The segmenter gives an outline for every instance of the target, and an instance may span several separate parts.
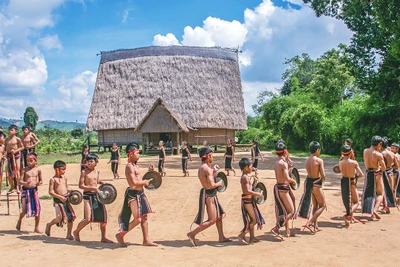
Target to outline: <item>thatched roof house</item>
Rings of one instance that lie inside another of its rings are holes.
[[[121,145],[126,144],[134,140],[146,144],[150,142],[157,144],[159,140],[172,141],[179,144],[183,139],[193,144],[206,139],[213,144],[225,143],[226,139],[234,137],[235,130],[242,130],[247,129],[237,51],[232,49],[179,46],[169,46],[165,47],[149,47],[126,50],[119,50],[108,52],[102,52],[94,94],[87,121],[86,127],[88,131],[98,130],[99,145],[109,145],[114,142]]]

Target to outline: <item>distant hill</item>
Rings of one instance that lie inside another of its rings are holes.
[[[85,129],[85,123],[71,122],[56,121],[50,120],[45,120],[43,121],[39,121],[37,126],[36,129],[40,129],[45,127],[46,126],[56,129],[69,131],[74,129],[79,128]],[[11,124],[15,124],[19,127],[22,127],[24,124],[23,120],[20,120],[0,118],[0,125],[3,129],[7,129]]]

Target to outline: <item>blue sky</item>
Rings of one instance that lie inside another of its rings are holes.
[[[252,113],[251,105],[255,103],[259,92],[266,89],[275,90],[281,86],[281,74],[285,71],[284,59],[307,52],[315,59],[325,51],[335,47],[340,43],[350,43],[351,32],[339,21],[327,17],[317,18],[311,9],[299,0],[209,0],[195,1],[173,0],[169,1],[151,0],[110,1],[104,0],[0,0],[0,117],[17,118],[22,117],[26,106],[33,106],[42,120],[47,119],[85,122],[90,105],[100,58],[96,55],[101,51],[157,45],[184,45],[238,47],[243,51],[240,55],[240,65],[246,112]]]

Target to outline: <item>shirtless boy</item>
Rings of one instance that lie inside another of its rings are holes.
[[[202,165],[198,170],[198,177],[202,187],[200,191],[200,203],[199,210],[194,222],[198,227],[187,234],[187,235],[192,246],[196,246],[195,239],[197,234],[215,224],[217,228],[219,237],[219,243],[232,241],[224,236],[223,229],[222,218],[225,213],[218,200],[217,195],[217,188],[224,185],[222,181],[215,183],[214,177],[215,173],[219,170],[219,166],[215,164],[214,168],[211,168],[211,164],[213,160],[213,151],[208,147],[204,147],[199,150],[199,155],[202,161]],[[205,211],[207,211],[208,217],[207,221],[203,221]]]
[[[271,229],[271,232],[280,238],[279,229],[280,227],[285,226],[286,232],[286,237],[294,236],[294,234],[290,232],[289,225],[289,221],[293,218],[295,211],[295,199],[294,195],[291,190],[290,184],[296,184],[296,181],[289,176],[289,165],[286,158],[288,154],[285,144],[282,142],[278,142],[275,146],[275,152],[278,156],[278,160],[275,165],[274,170],[276,179],[276,183],[274,187],[275,210],[276,214],[276,223],[275,227]]]
[[[381,204],[382,204],[383,198],[384,187],[382,177],[382,172],[386,171],[386,165],[384,161],[383,155],[379,151],[381,151],[383,139],[379,136],[373,136],[371,140],[371,144],[370,148],[366,148],[363,153],[365,168],[366,166],[366,176],[363,194],[362,199],[362,213],[371,214],[373,218],[380,219],[380,217],[377,213],[377,211]]]
[[[384,161],[386,165],[386,171],[382,171],[382,178],[384,186],[384,198],[383,202],[384,206],[384,210],[386,213],[390,213],[390,207],[396,207],[396,201],[394,192],[395,188],[395,180],[393,172],[393,169],[397,169],[399,164],[395,155],[388,147],[388,137],[382,139],[382,154],[384,158]]]
[[[37,157],[35,153],[29,153],[27,157],[27,162],[28,166],[23,169],[23,176],[18,181],[18,185],[22,186],[21,202],[22,206],[22,210],[19,217],[16,228],[19,232],[21,228],[21,223],[24,216],[31,217],[35,217],[35,225],[34,232],[38,233],[42,233],[39,229],[41,207],[40,205],[37,186],[41,185],[43,183],[42,178],[42,174],[41,170],[37,166]]]
[[[357,161],[351,159],[352,154],[353,155],[351,147],[349,145],[345,145],[341,147],[342,155],[342,160],[339,161],[339,167],[341,171],[342,175],[341,184],[341,191],[342,199],[344,206],[346,210],[346,213],[343,217],[346,226],[349,227],[351,222],[355,219],[353,215],[359,204],[357,189],[357,178],[364,177]],[[359,177],[355,177],[357,171]]]
[[[312,234],[319,230],[317,222],[318,218],[326,207],[326,203],[322,187],[325,177],[324,164],[322,159],[318,158],[320,154],[321,149],[320,144],[316,141],[312,141],[309,146],[311,154],[309,158],[308,157],[306,161],[306,165],[307,177],[305,183],[305,191],[300,201],[298,215],[303,218],[309,219],[306,224],[305,226]],[[310,218],[309,220],[310,214],[311,200],[313,209],[311,220]],[[314,229],[310,228],[314,223]]]
[[[5,139],[5,144],[7,155],[7,178],[9,182],[10,186],[9,194],[16,191],[18,192],[17,184],[17,180],[19,180],[20,176],[20,170],[18,162],[20,158],[20,153],[24,148],[22,141],[16,135],[18,131],[18,127],[15,125],[10,125],[8,129],[9,137]]]
[[[66,239],[73,240],[72,232],[73,222],[76,218],[75,213],[70,202],[69,201],[68,196],[71,191],[68,187],[67,179],[64,175],[66,171],[66,163],[58,159],[53,166],[55,171],[55,175],[50,179],[49,184],[49,195],[53,196],[53,203],[55,208],[56,216],[51,222],[47,223],[45,233],[48,236],[50,236],[51,227],[56,224],[57,226],[62,227],[67,223],[67,232]]]
[[[148,233],[148,222],[147,215],[152,212],[150,205],[142,187],[149,185],[149,180],[142,180],[139,167],[135,164],[139,159],[139,145],[133,142],[126,146],[126,152],[128,156],[128,163],[125,169],[126,178],[129,186],[126,190],[122,210],[118,218],[120,228],[120,232],[116,234],[116,238],[121,247],[125,247],[127,246],[124,240],[125,235],[130,231],[140,224],[141,226],[143,237],[143,246],[159,246],[150,240]],[[130,218],[133,213],[133,221],[130,222]]]
[[[5,146],[4,144],[6,136],[4,132],[2,131],[0,131],[0,194],[1,196],[1,191],[3,176],[3,167],[5,159],[6,159]]]
[[[22,139],[22,141],[24,148],[21,153],[21,170],[25,167],[27,166],[27,157],[28,153],[34,152],[34,148],[40,143],[39,139],[34,134],[30,132],[29,128],[30,127],[26,125],[22,127],[23,135],[21,139]]]
[[[400,199],[400,194],[399,177],[400,179],[399,170],[399,166],[394,166],[393,168],[393,172],[395,184],[395,193],[396,201],[398,202]],[[398,163],[400,163],[400,154],[398,153],[400,146],[398,143],[392,143],[391,146],[391,151],[394,153]]]
[[[83,191],[84,207],[84,217],[82,221],[80,221],[76,229],[73,233],[75,241],[80,242],[80,238],[79,234],[81,230],[91,222],[95,222],[100,223],[101,237],[101,242],[106,243],[114,243],[106,237],[107,212],[104,205],[98,201],[97,194],[99,190],[97,186],[99,184],[105,184],[99,178],[99,171],[97,171],[96,166],[98,162],[98,156],[94,154],[89,153],[86,158],[87,164],[87,168],[81,171],[79,183],[79,188],[85,190]]]
[[[261,214],[253,197],[263,198],[262,193],[256,192],[252,190],[252,185],[250,179],[248,175],[252,170],[252,163],[251,159],[247,158],[242,158],[239,163],[239,166],[242,171],[242,175],[240,180],[242,191],[241,206],[243,222],[244,222],[244,227],[241,232],[238,236],[239,241],[240,241],[244,244],[260,242],[254,235],[254,227],[257,223],[257,229],[262,229],[262,225],[266,223],[265,222]],[[248,242],[246,241],[245,236],[248,233],[250,233],[250,238]]]

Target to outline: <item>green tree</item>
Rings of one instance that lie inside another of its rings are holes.
[[[281,95],[288,95],[293,92],[295,92],[299,87],[304,88],[311,82],[313,78],[312,76],[315,71],[316,66],[316,62],[310,58],[308,54],[304,53],[300,56],[296,56],[290,59],[287,59],[284,64],[288,66],[287,70],[282,74],[282,80],[284,83],[280,91]]]
[[[31,125],[33,130],[35,130],[37,123],[39,119],[39,118],[36,112],[33,107],[27,107],[24,113],[24,121],[25,125]]]
[[[72,130],[70,131],[72,132],[70,132],[72,136],[72,137],[77,138],[78,138],[84,135],[84,132],[82,128],[77,128]]]
[[[385,131],[394,134],[400,123],[400,110],[398,107],[398,100],[400,96],[399,84],[400,76],[400,0],[355,0],[351,1],[345,0],[302,0],[306,3],[310,3],[317,16],[325,15],[333,17],[344,22],[349,29],[354,33],[350,44],[347,50],[354,69],[354,75],[356,79],[356,83],[370,96],[367,103],[368,108],[363,112],[357,115],[363,114],[358,121],[358,126],[369,135],[378,134],[383,135]]]

